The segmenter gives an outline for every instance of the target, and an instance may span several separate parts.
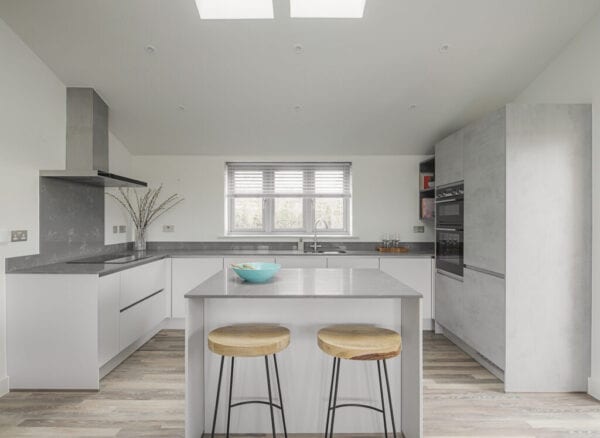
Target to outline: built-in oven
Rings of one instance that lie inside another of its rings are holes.
[[[464,184],[462,183],[452,185],[437,189],[435,202],[436,206],[436,227],[450,227],[462,229],[464,220]]]
[[[436,269],[447,272],[455,275],[461,277],[463,276],[463,231],[455,228],[437,228],[436,233]]]
[[[464,185],[462,182],[455,184],[441,187],[436,190],[436,269],[462,277],[463,275],[463,261],[464,247],[463,242],[464,206]]]

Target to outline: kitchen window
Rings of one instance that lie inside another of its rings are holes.
[[[351,235],[351,162],[304,162],[300,163],[282,162],[228,162],[226,166],[226,189],[227,235],[295,235],[310,234],[317,230],[319,234],[338,235]]]

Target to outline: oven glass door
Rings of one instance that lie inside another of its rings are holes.
[[[440,227],[459,225],[463,223],[463,207],[464,203],[463,199],[458,199],[447,199],[436,201],[436,210],[437,226]]]
[[[437,229],[436,234],[436,268],[463,277],[463,231],[450,229],[446,230]]]

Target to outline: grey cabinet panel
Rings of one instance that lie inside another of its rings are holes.
[[[435,148],[436,182],[436,187],[463,180],[463,130],[454,133],[444,139],[437,144]]]
[[[504,279],[471,270],[465,268],[464,275],[464,288],[463,315],[464,341],[504,371],[505,365],[506,314],[505,283]]]
[[[436,322],[456,335],[462,337],[464,333],[463,322],[463,282],[449,277],[440,273],[436,273],[435,278],[435,318]]]
[[[464,243],[464,259],[466,264],[498,273],[505,274],[506,184],[506,110],[503,108],[464,128],[464,174],[465,194]]]

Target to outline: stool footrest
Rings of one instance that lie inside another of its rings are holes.
[[[249,400],[251,401],[246,401],[235,403],[230,406],[231,408],[250,404],[261,404],[274,407],[281,410],[282,408],[281,406],[274,403],[272,404],[266,401],[256,400]]]
[[[369,405],[359,404],[341,404],[329,408],[329,410],[346,407],[357,407],[370,409],[378,412],[383,414],[383,410]]]

